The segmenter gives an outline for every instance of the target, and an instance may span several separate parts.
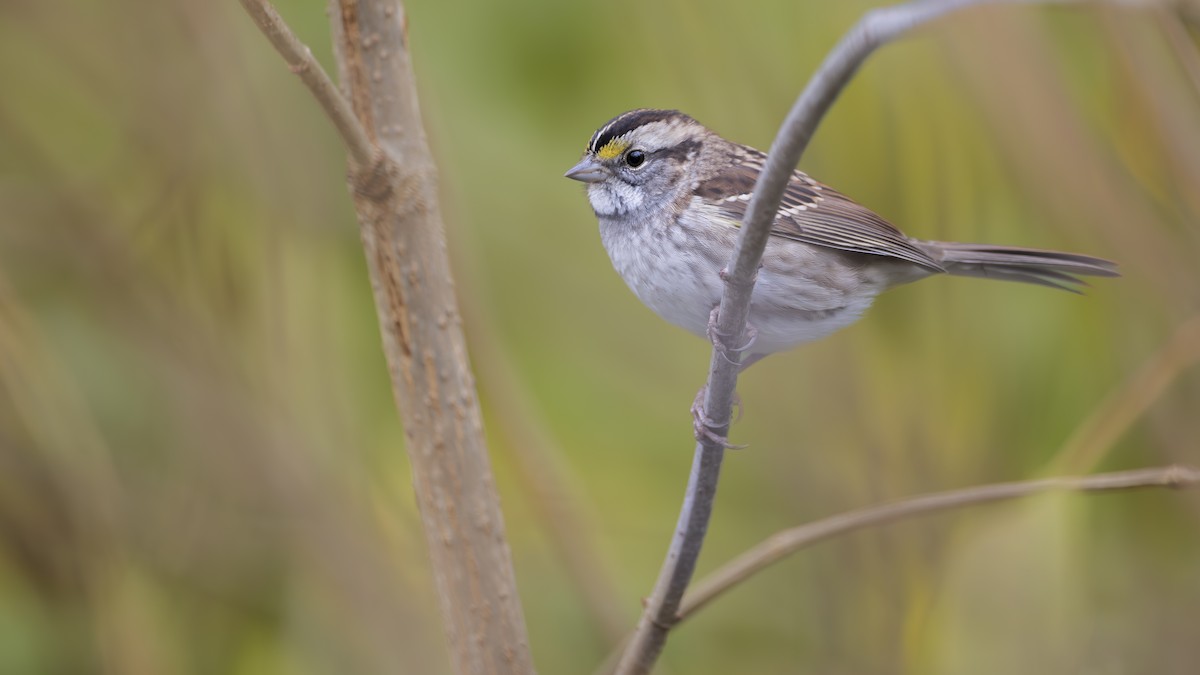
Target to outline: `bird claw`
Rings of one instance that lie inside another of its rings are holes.
[[[717,330],[719,315],[719,305],[716,305],[710,312],[706,328],[706,334],[709,340],[715,345],[721,343]]]
[[[735,450],[745,448],[749,445],[730,443],[728,437],[716,433],[713,429],[717,424],[706,415],[704,408],[704,400],[707,390],[707,384],[700,389],[695,398],[690,409],[693,419],[693,431],[695,439],[699,442],[710,442],[726,449]],[[740,420],[743,412],[743,407],[740,397],[734,392],[734,403],[737,408],[737,415],[734,421]]]
[[[727,347],[717,329],[719,314],[719,305],[714,307],[710,313],[706,329],[706,335],[724,359],[731,364],[741,366],[741,360],[740,355],[736,360],[728,355],[732,354],[741,355],[751,348],[756,342],[758,335],[757,329],[747,322],[745,329],[746,343],[739,347]]]

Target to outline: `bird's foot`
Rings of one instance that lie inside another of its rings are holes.
[[[693,419],[693,428],[694,436],[698,442],[710,442],[718,445],[725,449],[743,449],[749,446],[742,444],[731,444],[728,438],[713,430],[720,426],[707,416],[703,403],[707,393],[707,384],[698,391],[690,409]],[[741,419],[743,412],[743,406],[739,395],[735,391],[734,396],[734,404],[737,409],[736,417],[731,423]]]
[[[724,343],[724,339],[718,331],[719,305],[714,307],[710,313],[706,329],[706,335],[724,359],[732,364],[738,365],[741,370],[760,357],[752,354],[751,359],[744,367],[741,362],[741,355],[751,348],[757,340],[758,330],[752,325],[747,323],[745,329],[746,343],[738,347],[729,347]]]

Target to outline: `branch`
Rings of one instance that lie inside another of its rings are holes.
[[[272,5],[265,0],[240,0],[242,5],[260,30],[268,39],[282,57],[292,72],[297,74],[320,104],[340,135],[355,164],[361,167],[370,166],[374,155],[374,147],[347,101],[315,59],[307,46],[301,43]]]
[[[435,165],[424,134],[408,47],[403,9],[398,0],[330,0],[336,59],[346,95],[341,94],[265,0],[240,0],[254,20],[308,86],[344,138],[351,157],[350,185],[380,324],[382,346],[406,440],[416,496],[432,564],[433,578],[456,673],[534,673],[512,562],[484,438],[478,398],[469,364],[447,253],[437,193]]]
[[[678,614],[678,621],[687,619],[721,594],[774,563],[802,549],[827,539],[861,529],[921,515],[976,505],[1015,499],[1051,491],[1105,492],[1149,488],[1190,488],[1200,483],[1200,469],[1184,466],[1170,466],[1076,477],[1065,477],[977,486],[963,489],[918,496],[887,504],[854,510],[776,533],[720,568],[697,584],[684,600]]]
[[[382,162],[351,176],[351,186],[379,318],[382,342],[403,427],[444,626],[451,648],[451,660],[458,673],[533,673],[533,666],[512,562],[483,432],[482,421],[450,268],[438,196],[436,167],[425,137],[407,39],[404,10],[398,0],[330,0],[330,13],[340,77],[358,119],[381,150]]]
[[[905,4],[869,11],[835,46],[792,107],[770,149],[764,172],[757,181],[726,278],[726,287],[719,308],[716,332],[727,344],[744,344],[751,296],[762,256],[785,186],[821,119],[868,55],[912,29],[959,8],[991,2],[1019,2],[1028,0],[913,0]],[[690,478],[672,542],[653,591],[615,672],[624,675],[649,673],[661,652],[671,627],[677,622],[680,603],[694,571],[710,519],[725,448],[713,439],[704,438],[696,444]],[[702,410],[709,429],[716,438],[728,436],[738,367],[719,344],[713,347]]]

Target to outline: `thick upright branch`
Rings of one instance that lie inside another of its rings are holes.
[[[511,558],[483,435],[478,399],[466,352],[437,199],[436,170],[424,135],[409,54],[403,9],[398,0],[331,0],[331,20],[344,95],[339,91],[266,0],[240,0],[248,13],[318,100],[342,136],[351,157],[350,182],[380,324],[383,347],[402,423],[452,660],[458,673],[533,673]]]
[[[511,558],[484,438],[477,394],[468,361],[438,204],[435,166],[425,138],[407,42],[405,15],[399,0],[332,0],[330,12],[341,79],[354,111],[374,144],[383,151],[379,162],[352,172],[351,186],[380,322],[382,341],[403,426],[436,587],[453,659],[458,673],[533,673]]]

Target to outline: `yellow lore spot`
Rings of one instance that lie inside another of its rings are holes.
[[[615,139],[602,146],[596,153],[596,157],[603,161],[611,160],[619,156],[627,150],[630,146],[630,142],[620,139]]]

